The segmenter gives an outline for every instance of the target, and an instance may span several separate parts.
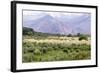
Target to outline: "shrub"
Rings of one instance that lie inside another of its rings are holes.
[[[81,34],[79,33],[77,33],[77,36],[81,36]]]
[[[43,54],[47,52],[47,48],[44,47],[41,49]]]
[[[34,31],[32,28],[24,27],[23,28],[23,35],[33,35]]]
[[[68,49],[64,49],[63,52],[68,53]]]
[[[83,35],[82,34],[79,38],[80,42],[82,40],[88,40],[88,37]]]
[[[23,53],[22,58],[23,56],[23,62],[38,62],[53,61],[68,60],[77,60],[90,59],[91,57],[91,45],[85,44],[73,44],[59,43],[61,44],[53,43],[44,43],[30,42],[23,42]]]
[[[41,53],[39,49],[35,49],[34,54],[36,55],[40,55]]]
[[[71,37],[72,37],[72,34],[69,34],[66,36]]]
[[[28,53],[23,55],[23,60],[22,58],[23,62],[31,62],[33,57],[33,54],[32,53]]]

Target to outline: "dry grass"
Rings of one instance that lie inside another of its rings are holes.
[[[33,38],[31,39],[25,39],[22,41],[27,42],[31,42],[44,43],[60,43],[73,44],[90,44],[91,41],[89,36],[88,40],[83,40],[79,41],[78,38],[79,37],[49,37],[45,39],[40,39],[38,40]]]

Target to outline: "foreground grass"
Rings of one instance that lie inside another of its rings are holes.
[[[91,49],[90,44],[75,44],[61,43],[51,43],[43,42],[39,42],[33,41],[35,42],[26,41],[28,42],[24,41],[23,42],[23,53],[22,58],[23,62],[42,62],[53,61],[57,61],[72,60],[83,60],[90,59],[91,57]]]

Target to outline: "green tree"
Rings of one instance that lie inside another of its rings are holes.
[[[77,33],[78,38],[80,36],[82,35],[79,33]]]
[[[24,27],[23,28],[23,35],[33,35],[34,34],[34,30],[32,28]]]
[[[79,38],[80,42],[82,40],[88,40],[88,37],[84,35],[81,35]]]
[[[72,34],[69,34],[66,36],[71,37],[72,37]]]

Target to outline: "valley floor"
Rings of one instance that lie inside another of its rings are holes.
[[[22,58],[23,62],[40,62],[55,61],[63,61],[67,60],[65,61],[70,60],[84,60],[91,59],[91,41],[89,36],[88,39],[89,40],[83,40],[79,41],[78,38],[80,37],[57,37],[49,36],[51,37],[43,38],[28,38],[24,37],[23,42],[23,51]]]

